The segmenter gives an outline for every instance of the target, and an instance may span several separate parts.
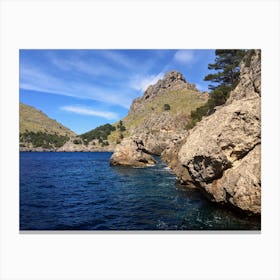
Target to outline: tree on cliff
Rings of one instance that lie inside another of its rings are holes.
[[[201,120],[203,116],[211,114],[215,111],[214,107],[224,104],[229,96],[230,91],[234,89],[237,84],[239,80],[240,69],[239,65],[241,61],[247,52],[248,51],[242,50],[227,50],[221,49],[215,51],[216,58],[214,63],[208,64],[208,69],[216,71],[217,72],[209,74],[203,79],[206,81],[210,81],[212,84],[209,85],[210,93],[210,97],[207,102],[207,103],[203,105],[195,110],[191,112],[191,120],[186,127],[188,129],[194,127],[197,122]]]
[[[216,73],[212,73],[205,76],[204,81],[210,81],[217,84],[216,86],[212,85],[208,85],[210,90],[214,90],[218,88],[222,85],[223,87],[234,88],[238,82],[240,70],[239,65],[246,52],[245,50],[233,50],[235,49],[229,50],[220,49],[215,51],[216,58],[215,59],[215,63],[208,64],[208,69],[217,71]]]

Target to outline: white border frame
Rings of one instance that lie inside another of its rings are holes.
[[[280,279],[279,256],[279,182],[279,60],[279,4],[278,0],[246,1],[166,1],[108,1],[51,1],[1,0],[1,110],[1,144],[0,241],[0,279],[175,279]],[[18,165],[18,50],[25,48],[93,48],[172,48],[176,49],[217,48],[262,48],[262,183],[262,234],[207,233],[203,234],[33,234],[19,234]]]

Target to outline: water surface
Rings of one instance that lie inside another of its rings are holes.
[[[240,216],[230,210],[220,208],[204,198],[198,190],[186,190],[176,185],[176,176],[160,160],[155,167],[142,168],[110,167],[109,160],[111,153],[92,152],[86,153],[20,152],[20,230],[225,230],[260,230],[260,220]]]

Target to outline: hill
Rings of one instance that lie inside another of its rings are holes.
[[[38,132],[44,132],[50,134],[56,134],[64,136],[73,136],[77,135],[75,133],[58,122],[57,121],[50,118],[44,113],[43,112],[38,110],[31,106],[20,103],[19,107],[20,121],[20,133],[23,133],[27,131]]]
[[[54,149],[61,146],[72,137],[76,136],[75,133],[58,122],[48,117],[47,115],[31,106],[20,103],[19,106],[19,116],[20,122],[19,126],[20,132],[20,146],[21,150],[29,150],[41,148],[46,149]]]

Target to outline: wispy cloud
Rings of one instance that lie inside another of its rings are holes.
[[[133,77],[130,82],[130,87],[136,90],[138,90],[145,91],[149,85],[153,85],[154,84],[165,75],[164,74],[163,72],[158,73],[160,74],[154,75],[148,75],[142,76],[138,75]]]
[[[123,55],[118,52],[110,50],[106,50],[101,52],[101,55],[111,62],[113,62],[125,67],[131,69],[135,67],[135,65],[129,58],[129,57]]]
[[[93,61],[89,61],[85,59],[84,60],[79,57],[78,58],[62,58],[52,53],[49,53],[50,62],[59,69],[63,71],[69,71],[84,74],[95,77],[106,76],[119,76],[119,72],[104,63],[101,63],[94,60]]]
[[[20,74],[20,89],[30,90],[73,97],[83,99],[89,99],[98,101],[106,103],[112,105],[117,105],[128,109],[134,96],[130,96],[129,93],[124,90],[118,89],[114,91],[108,90],[104,87],[100,87],[84,82],[60,78],[57,78],[52,75],[41,69],[28,66],[24,65],[25,66],[21,65]]]
[[[70,112],[82,115],[95,116],[104,118],[110,120],[115,120],[119,119],[119,115],[113,112],[103,111],[99,111],[91,109],[87,107],[77,106],[64,106],[60,108],[61,110]]]
[[[176,52],[174,56],[174,60],[177,62],[182,63],[188,63],[193,61],[195,57],[194,52],[191,50],[180,50]]]

